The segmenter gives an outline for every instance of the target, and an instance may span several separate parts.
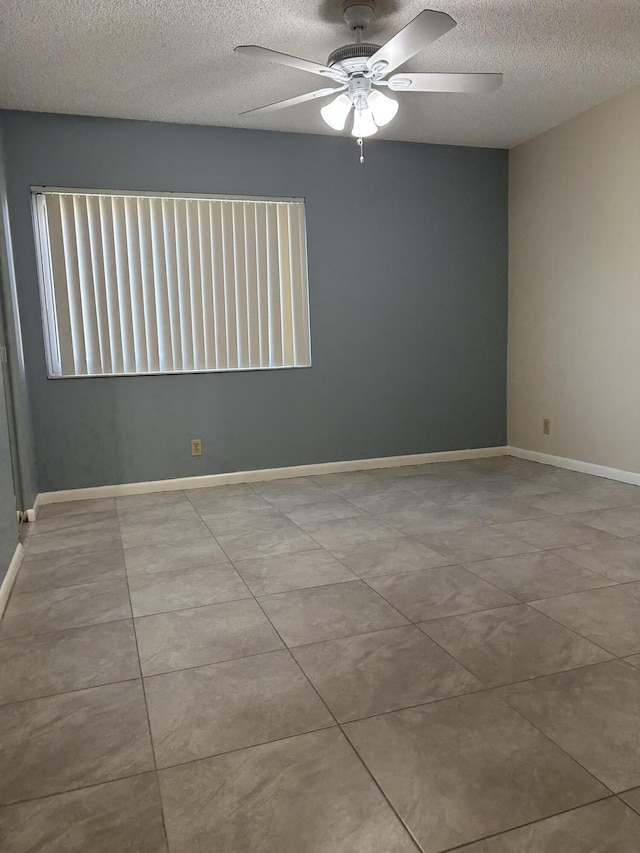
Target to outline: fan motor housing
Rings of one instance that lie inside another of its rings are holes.
[[[326,64],[331,67],[335,67],[347,73],[354,73],[364,70],[367,59],[378,51],[380,46],[372,43],[361,43],[357,44],[348,44],[333,51],[329,56]]]

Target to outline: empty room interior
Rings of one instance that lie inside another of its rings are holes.
[[[438,0],[268,0],[264,2],[121,0],[2,0],[0,15],[0,850],[7,853],[639,853],[640,843],[640,6],[637,0]]]

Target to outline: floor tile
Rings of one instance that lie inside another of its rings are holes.
[[[609,534],[573,520],[554,516],[550,516],[545,518],[497,525],[496,529],[508,535],[513,536],[543,550],[602,541],[612,538]]]
[[[626,792],[620,795],[620,798],[628,805],[640,814],[640,787],[631,790]],[[640,843],[637,848],[640,849]]]
[[[493,695],[480,693],[446,700],[347,724],[343,728],[386,795],[426,853],[434,853],[580,805],[606,795],[606,789],[519,715]]]
[[[517,603],[516,599],[459,566],[446,566],[412,573],[376,578],[369,578],[367,582],[395,607],[412,621],[419,621]]]
[[[297,505],[326,500],[328,496],[326,491],[317,483],[310,479],[302,478],[292,478],[288,479],[255,482],[251,484],[254,491],[273,505],[281,509],[290,509]]]
[[[153,769],[153,760],[141,681],[128,681],[60,695],[0,706],[0,763],[4,769],[0,777],[0,803],[5,804],[49,795],[78,787],[90,785],[140,773]]]
[[[132,548],[138,546],[158,544],[170,544],[184,540],[209,539],[212,535],[210,530],[198,515],[195,514],[186,519],[157,521],[153,522],[142,522],[122,527],[121,531],[122,543],[125,548]]]
[[[129,588],[133,613],[136,617],[242,599],[251,597],[249,590],[233,567],[228,564],[214,564],[160,572],[136,573],[129,576]]]
[[[388,491],[395,491],[395,484],[387,480],[382,476],[380,471],[357,471],[315,476],[312,479],[314,483],[321,486],[331,492],[339,495],[348,500],[352,498]]]
[[[590,486],[580,490],[584,495],[606,503],[610,506],[640,505],[640,486],[636,486],[624,483],[604,480],[600,480],[598,485]]]
[[[432,508],[437,504],[420,494],[416,494],[404,489],[393,487],[376,493],[359,496],[355,496],[350,499],[352,504],[373,515],[379,515],[389,512],[395,512],[407,509],[415,509]]]
[[[413,853],[417,849],[340,732],[333,728],[161,771],[160,782],[169,842],[179,853],[211,853],[214,838],[216,853],[340,853]]]
[[[100,551],[117,549],[122,544],[116,521],[111,520],[85,524],[79,520],[78,526],[39,535],[28,536],[25,545],[25,556],[31,557],[46,555],[53,552],[63,551],[72,556]]]
[[[235,567],[251,591],[255,595],[264,595],[317,586],[337,583],[357,579],[355,575],[340,562],[322,548],[293,554],[259,558],[253,560],[237,561]]]
[[[530,853],[589,853],[636,853],[640,848],[640,817],[635,815],[616,798],[608,799],[579,808],[465,847],[462,853]]]
[[[232,509],[225,506],[212,512],[209,508],[200,511],[201,518],[215,536],[235,534],[257,530],[265,531],[284,526],[287,521],[286,517],[277,509],[257,496],[253,496],[262,503],[262,507],[249,509],[244,508],[238,509]]]
[[[353,504],[327,493],[330,499],[307,504],[302,504],[284,511],[285,515],[294,523],[305,530],[321,523],[343,519],[364,516],[364,511]]]
[[[362,581],[350,582],[304,589],[260,598],[260,604],[284,641],[289,647],[363,633],[406,624],[406,619]]]
[[[127,573],[131,575],[138,572],[149,573],[202,566],[207,566],[222,563],[228,564],[228,558],[212,536],[207,538],[190,541],[181,541],[175,544],[150,545],[124,549],[124,559]]]
[[[0,639],[12,636],[22,636],[66,629],[79,626],[126,619],[131,617],[127,584],[125,580],[108,580],[48,590],[18,593],[12,595],[0,625]]]
[[[132,622],[128,620],[108,623],[0,641],[0,704],[8,703],[137,678],[140,672]]]
[[[80,515],[90,515],[97,512],[110,512],[115,514],[116,510],[115,498],[98,498],[100,499],[82,500],[52,503],[40,505],[37,514],[37,520],[59,517],[77,518]]]
[[[318,543],[307,534],[287,519],[277,519],[266,529],[243,530],[233,533],[218,534],[216,538],[231,560],[237,560],[250,559],[258,557],[313,550],[319,547]]]
[[[640,581],[640,543],[625,539],[613,539],[606,542],[564,549],[560,549],[557,553],[563,558],[612,580],[619,583],[624,583],[632,581]]]
[[[606,660],[611,657],[608,653],[569,630],[525,605],[525,604],[460,615],[423,623],[419,627],[488,686],[506,684]]]
[[[417,509],[411,508],[377,515],[381,520],[407,535],[414,536],[483,526],[487,523],[484,515],[478,506],[454,504],[443,506],[437,505],[432,508]]]
[[[569,470],[557,468],[549,465],[542,465],[536,470],[531,470],[528,475],[528,479],[540,484],[550,485],[560,490],[586,489],[601,484],[603,479],[595,476]]]
[[[594,528],[616,536],[625,537],[632,537],[640,534],[640,506],[623,506],[595,512],[582,513],[575,517],[578,521]]]
[[[251,489],[246,483],[247,492],[235,492],[231,494],[224,492],[219,487],[209,489],[193,490],[194,494],[189,493],[191,503],[201,515],[207,515],[216,516],[227,513],[232,514],[238,514],[242,511],[249,512],[258,511],[269,509],[275,512],[280,512],[275,507]]]
[[[498,694],[613,791],[620,792],[640,784],[640,671],[626,663],[618,661],[604,663],[538,679],[500,689]]]
[[[136,632],[143,675],[150,675],[244,657],[284,647],[273,628],[256,602],[252,600],[244,600],[206,606],[143,617],[136,619]]]
[[[147,678],[145,682],[151,728],[158,767],[164,767],[302,733],[332,725],[333,719],[289,653],[278,651],[262,655]]]
[[[454,561],[412,539],[402,537],[388,540],[381,540],[343,548],[334,549],[335,556],[358,576],[365,578],[431,568],[449,564]]]
[[[217,486],[191,489],[185,490],[185,494],[188,500],[195,506],[212,503],[219,504],[240,498],[256,498],[256,493],[248,483],[235,483],[221,486]]]
[[[476,561],[492,557],[506,556],[530,552],[535,549],[529,544],[499,532],[491,527],[481,527],[459,531],[435,534],[430,534],[420,537],[420,541],[429,547],[456,562]]]
[[[394,538],[400,535],[397,531],[376,519],[366,516],[354,518],[347,518],[308,526],[307,529],[310,535],[321,545],[329,550],[377,540]]]
[[[611,585],[613,581],[562,558],[563,551],[554,552],[543,551],[470,563],[465,567],[469,570],[521,600],[526,601]]]
[[[455,503],[467,497],[470,489],[463,484],[446,482],[432,478],[411,476],[398,483],[397,487],[433,504],[448,504]]]
[[[114,504],[112,508],[87,512],[77,515],[56,515],[45,517],[38,513],[36,522],[29,522],[28,529],[29,536],[40,534],[50,534],[65,530],[79,527],[80,525],[93,524],[100,522],[108,522],[100,526],[105,530],[109,530],[118,533],[118,520]]]
[[[534,506],[527,500],[516,500],[511,497],[499,494],[489,495],[485,494],[476,495],[472,494],[465,500],[460,502],[461,506],[473,509],[484,522],[491,525],[531,520],[547,516],[546,511]]]
[[[531,498],[558,493],[559,489],[530,481],[514,478],[505,478],[499,481],[494,480],[485,482],[481,481],[478,485],[477,490],[478,495],[497,495],[511,498],[518,501],[525,501],[531,505]]]
[[[187,500],[184,490],[169,490],[149,493],[120,496],[115,499],[117,511],[120,515],[126,512],[130,512],[134,513],[142,509],[154,506],[184,504]]]
[[[593,496],[586,494],[584,490],[578,491],[573,490],[553,493],[544,495],[532,496],[528,500],[532,505],[552,514],[560,515],[605,509],[610,505],[605,501],[599,500]]]
[[[116,550],[73,557],[66,556],[65,552],[55,552],[51,555],[34,558],[24,557],[13,589],[14,593],[68,586],[79,584],[112,579],[125,580],[123,553],[122,548]]]
[[[293,650],[293,654],[339,722],[357,719],[480,689],[482,685],[462,666],[412,625],[298,647]]]
[[[135,511],[119,510],[118,516],[121,532],[131,532],[146,525],[152,526],[165,523],[170,524],[193,521],[198,519],[198,513],[191,503],[187,501],[182,501],[177,503],[160,503],[139,507]]]
[[[617,656],[626,656],[640,652],[640,583],[633,583],[577,593],[532,602],[532,606],[587,638]]]
[[[129,853],[166,853],[167,849],[164,834],[160,798],[155,773],[146,773],[141,775],[40,799],[0,808],[0,837],[3,841],[3,853],[113,853],[120,850]]]

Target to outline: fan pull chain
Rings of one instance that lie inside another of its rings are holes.
[[[360,164],[364,164],[364,157],[363,140],[360,136],[357,140],[357,144],[360,148],[360,155],[359,160]]]

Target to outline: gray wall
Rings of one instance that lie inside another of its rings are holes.
[[[17,503],[21,503],[20,465],[16,463],[15,472],[13,462],[18,459],[18,449],[12,458],[12,435],[10,431],[9,417],[17,427],[22,418],[27,418],[24,424],[25,484],[28,503],[23,506],[32,506],[35,495],[35,467],[32,454],[31,429],[26,392],[26,379],[19,354],[21,349],[19,340],[16,336],[16,323],[19,319],[14,300],[11,285],[10,241],[8,240],[4,161],[2,143],[2,122],[0,117],[0,346],[6,347],[8,354],[8,363],[0,364],[0,583],[14,554],[18,540],[16,516]],[[18,385],[18,407],[22,403],[26,407],[17,411],[14,404],[10,413],[6,407],[11,396],[12,404],[15,394],[8,394],[14,384]],[[15,368],[15,379],[11,374]],[[15,489],[14,482],[19,485]]]
[[[9,198],[41,491],[304,463],[498,445],[505,444],[507,277],[507,155],[506,151],[366,141],[366,164],[360,167],[353,139],[27,113],[4,113]],[[313,365],[309,370],[123,378],[47,380],[46,375],[29,199],[29,185],[306,197]],[[189,454],[189,438],[202,437],[205,454],[193,460]]]
[[[14,496],[11,459],[8,428],[4,397],[4,390],[2,370],[0,370],[0,583],[4,576],[15,551],[18,540],[17,536],[16,509]]]

